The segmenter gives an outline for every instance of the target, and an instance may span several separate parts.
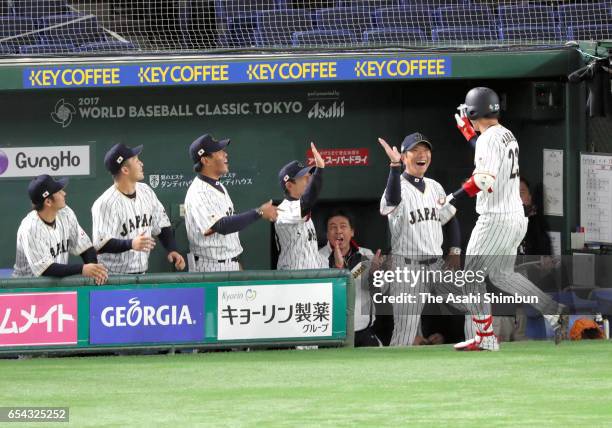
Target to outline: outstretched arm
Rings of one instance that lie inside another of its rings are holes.
[[[242,213],[224,217],[217,221],[209,230],[207,234],[218,233],[225,235],[241,231],[260,218],[264,218],[272,222],[276,221],[278,214],[277,207],[273,205],[271,200],[270,200],[259,207]]]
[[[401,155],[395,146],[392,149],[387,142],[383,139],[379,137],[378,141],[385,151],[390,161],[390,169],[385,192],[385,201],[387,206],[394,207],[400,204],[401,200],[401,187],[400,180],[402,171],[401,162]]]
[[[311,141],[311,146],[316,168],[304,193],[300,199],[301,213],[302,217],[303,217],[310,213],[316,202],[322,189],[322,177],[323,169],[325,166],[325,162],[315,146]]]

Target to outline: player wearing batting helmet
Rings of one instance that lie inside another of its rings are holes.
[[[446,198],[446,205],[461,197],[476,197],[476,210],[479,215],[477,222],[471,234],[466,253],[466,270],[486,272],[493,285],[504,292],[524,296],[537,296],[538,303],[533,305],[540,311],[555,330],[555,342],[559,343],[567,328],[567,316],[560,314],[566,310],[525,277],[513,271],[518,247],[526,234],[528,221],[525,216],[520,194],[519,145],[513,133],[499,123],[500,103],[498,95],[491,88],[477,87],[467,93],[464,104],[458,107],[460,114],[456,115],[457,125],[460,131],[468,141],[475,141],[474,172],[461,188]],[[492,327],[491,307],[487,300],[481,298],[478,304],[469,307],[478,330],[474,338],[455,345],[456,350],[499,350],[499,345]],[[485,282],[477,280],[464,286],[465,293],[480,295],[485,291]]]

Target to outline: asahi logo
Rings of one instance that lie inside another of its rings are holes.
[[[344,101],[335,101],[330,104],[317,101],[308,112],[308,119],[335,119],[344,117]]]

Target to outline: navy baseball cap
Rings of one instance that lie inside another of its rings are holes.
[[[31,201],[36,204],[43,202],[47,198],[66,187],[68,183],[68,177],[60,178],[56,180],[47,174],[43,174],[36,177],[28,184],[28,191]]]
[[[292,179],[300,178],[308,173],[313,173],[316,168],[315,166],[305,166],[297,160],[294,160],[283,166],[279,172],[279,178],[281,189],[285,192],[286,190],[285,183]]]
[[[209,134],[204,134],[191,143],[189,150],[190,155],[194,164],[194,168],[198,166],[200,162],[200,158],[207,153],[213,153],[224,149],[228,145],[231,143],[230,139],[215,140],[213,136]]]
[[[431,151],[433,148],[431,142],[424,135],[420,133],[416,132],[406,136],[402,142],[401,147],[401,151],[402,153],[406,151],[410,150],[418,144],[422,143],[426,144]]]
[[[120,169],[122,162],[132,157],[139,155],[143,149],[143,145],[141,145],[131,148],[121,143],[118,143],[113,146],[106,154],[104,158],[104,163],[105,167],[111,174],[115,175]]]

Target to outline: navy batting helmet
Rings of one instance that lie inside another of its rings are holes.
[[[500,101],[498,95],[492,89],[485,87],[477,87],[472,89],[467,93],[463,107],[468,118],[473,120],[485,117],[490,118],[495,118],[499,117],[500,107]]]

